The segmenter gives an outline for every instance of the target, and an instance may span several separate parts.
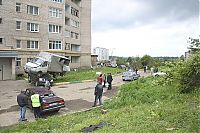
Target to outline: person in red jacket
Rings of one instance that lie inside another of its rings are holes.
[[[102,84],[103,80],[103,75],[101,73],[97,79],[97,82],[101,84]]]

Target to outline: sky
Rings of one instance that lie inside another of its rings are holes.
[[[132,56],[136,57],[137,56],[141,57],[147,54],[153,57],[160,56],[174,56],[179,57],[185,53],[188,49],[186,48],[189,46],[188,39],[190,37],[195,38],[199,38],[199,0],[92,0],[92,48],[96,47],[100,47],[109,49],[110,55],[115,56],[127,57]]]

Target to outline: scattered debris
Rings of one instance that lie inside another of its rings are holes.
[[[89,127],[85,127],[81,129],[81,132],[86,133],[91,132],[97,129],[98,128],[100,128],[106,126],[113,125],[111,123],[107,122],[101,122],[101,123],[94,125],[90,125]]]
[[[109,111],[105,109],[101,109],[102,114],[105,114]]]

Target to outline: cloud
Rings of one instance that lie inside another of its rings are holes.
[[[93,0],[92,15],[92,47],[104,47],[110,49],[110,51],[113,51],[113,55],[122,56],[142,56],[146,54],[153,56],[181,56],[186,51],[188,46],[187,41],[189,37],[197,37],[199,33],[199,19],[198,0]]]
[[[198,0],[122,0],[94,0],[93,2],[92,15],[92,19],[93,31],[103,31],[114,28],[123,28],[136,27],[160,22],[165,24],[172,23],[175,21],[187,21],[187,19],[198,16]]]

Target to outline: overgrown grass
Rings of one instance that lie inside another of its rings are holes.
[[[142,78],[136,81],[134,81],[122,86],[118,95],[111,100],[104,103],[103,108],[109,111],[105,114],[101,114],[101,108],[97,108],[90,111],[72,114],[68,114],[63,116],[55,116],[51,117],[47,120],[42,119],[28,124],[23,124],[16,127],[8,130],[4,130],[4,132],[25,132],[23,133],[32,132],[71,132],[80,132],[80,128],[86,127],[90,125],[97,124],[104,121],[112,123],[112,126],[108,126],[100,129],[95,130],[95,132],[119,132],[117,133],[126,132],[174,132],[181,133],[196,132],[194,133],[200,132],[200,90],[189,94],[180,94],[178,91],[176,82],[170,85],[160,85],[156,82],[163,79],[152,77],[149,78]]]
[[[124,72],[124,70],[117,68],[105,67],[100,68],[87,70],[85,70],[71,71],[67,73],[67,74],[62,77],[58,77],[55,82],[71,82],[75,81],[88,80],[95,80],[97,75],[96,76],[96,72],[101,72],[106,74],[108,73],[112,73],[113,75],[119,73],[121,73],[123,70]]]

